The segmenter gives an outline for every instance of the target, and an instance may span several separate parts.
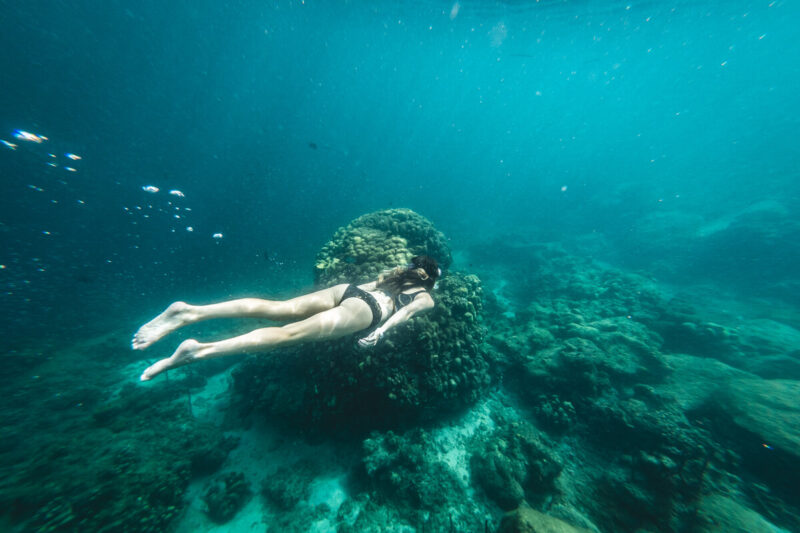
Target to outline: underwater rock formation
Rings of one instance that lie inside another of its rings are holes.
[[[192,479],[218,469],[236,443],[236,439],[227,439],[219,428],[196,422],[189,412],[186,400],[186,389],[174,380],[145,388],[130,385],[123,388],[117,398],[98,406],[88,418],[75,427],[65,427],[55,436],[48,436],[41,446],[35,439],[29,439],[29,449],[19,460],[22,467],[0,480],[0,506],[13,510],[12,520],[26,520],[24,531],[100,531],[161,532],[169,529],[171,522],[180,515],[187,504],[184,493]],[[61,424],[57,416],[48,423],[52,427]]]
[[[562,467],[544,445],[537,431],[529,424],[523,421],[511,423],[495,432],[493,436],[485,441],[479,451],[472,456],[471,463],[473,477],[491,499],[501,508],[508,511],[518,507],[524,500],[533,504],[554,491],[554,481],[561,471]]]
[[[262,496],[272,505],[282,511],[288,511],[295,507],[300,501],[308,498],[310,482],[314,477],[316,470],[315,465],[305,461],[299,461],[289,466],[282,466],[274,473],[266,478],[262,486]]]
[[[795,209],[784,197],[746,205],[705,219],[694,211],[655,211],[642,215],[635,224],[621,233],[614,244],[627,264],[636,268],[643,268],[675,280],[695,282],[699,279],[721,281],[745,291],[752,291],[756,287],[761,297],[767,292],[773,296],[791,301],[797,301],[800,291],[796,278],[797,265],[800,261],[800,224],[794,215]]]
[[[674,309],[649,280],[600,266],[547,246],[515,247],[514,252],[527,269],[509,270],[506,275],[509,282],[527,298],[507,301],[514,313],[499,309],[487,318],[494,353],[493,358],[504,371],[504,382],[533,414],[538,428],[579,443],[578,448],[590,452],[594,465],[581,483],[583,495],[580,503],[598,527],[609,530],[676,530],[695,520],[697,498],[730,466],[730,457],[713,451],[717,445],[709,433],[709,424],[699,425],[681,395],[672,389],[672,358],[666,354],[663,335],[686,320],[686,308]],[[498,479],[517,480],[510,462],[495,461]],[[505,498],[493,497],[508,510],[520,500],[519,490]],[[545,494],[557,499],[560,476]],[[485,489],[493,486],[476,476]]]
[[[430,221],[409,209],[390,209],[370,213],[357,218],[345,227],[338,229],[331,240],[325,244],[317,255],[315,266],[315,283],[320,286],[329,286],[341,283],[362,283],[376,279],[383,270],[408,263],[411,258],[418,255],[428,255],[436,259],[444,272],[452,262],[451,252],[444,236]]]
[[[458,483],[452,472],[441,463],[430,458],[427,453],[429,437],[425,431],[413,430],[405,435],[397,435],[390,431],[383,434],[374,434],[363,442],[363,467],[370,484],[375,491],[388,501],[413,509],[439,509],[448,501],[449,495],[458,490]]]
[[[498,533],[589,533],[589,530],[573,526],[559,519],[540,512],[524,504],[512,512],[506,514],[501,522]]]
[[[360,492],[355,500],[362,503],[353,527],[343,531],[482,531],[486,527],[484,514],[471,497],[466,478],[461,478],[454,467],[452,459],[442,455],[440,446],[433,434],[423,429],[417,428],[401,433],[389,431],[383,433],[375,432],[363,440],[361,464],[354,473],[354,485]],[[413,529],[400,527],[396,530],[391,526],[403,523],[411,525]]]
[[[403,423],[438,417],[474,402],[490,383],[489,364],[483,348],[482,308],[483,298],[480,280],[475,276],[446,270],[451,261],[449,249],[442,234],[426,219],[408,209],[393,209],[364,215],[338,231],[318,255],[315,271],[317,281],[324,285],[343,282],[362,283],[375,279],[382,270],[405,264],[413,255],[428,254],[440,260],[444,274],[433,294],[436,305],[432,311],[390,330],[378,345],[368,350],[359,349],[355,343],[357,336],[278,351],[273,355],[247,361],[235,375],[235,385],[246,408],[265,411],[288,422],[313,431],[332,429],[339,431],[396,426]]]
[[[766,520],[758,513],[740,504],[733,499],[720,495],[708,495],[702,498],[699,507],[697,532],[702,533],[775,533],[780,530]]]
[[[216,523],[223,524],[231,520],[242,508],[252,495],[249,484],[242,472],[230,472],[213,480],[204,495],[203,500],[206,504],[208,516]]]
[[[665,341],[672,350],[705,357],[712,357],[735,367],[768,379],[777,378],[800,379],[800,331],[788,325],[765,319],[751,320],[741,320],[734,326],[704,321],[693,316],[664,329]]]

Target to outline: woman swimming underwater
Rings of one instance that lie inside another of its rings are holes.
[[[146,381],[167,370],[198,361],[247,352],[259,352],[314,341],[329,340],[356,333],[365,334],[359,341],[361,347],[373,347],[383,336],[387,330],[433,308],[434,302],[430,292],[441,273],[436,260],[427,256],[416,256],[408,266],[396,268],[382,275],[375,281],[362,285],[342,284],[285,301],[276,301],[253,298],[238,299],[211,305],[197,306],[175,301],[163,312],[138,330],[132,340],[132,349],[143,350],[171,332],[186,325],[212,318],[228,318],[251,317],[291,322],[283,326],[260,328],[243,335],[211,343],[202,343],[193,339],[184,340],[170,357],[159,361],[147,368],[141,376],[141,380]]]

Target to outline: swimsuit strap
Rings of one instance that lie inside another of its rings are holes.
[[[401,292],[396,295],[395,300],[395,308],[399,309],[411,303],[419,294],[423,292],[428,292],[424,288],[420,290],[412,293],[405,293]]]

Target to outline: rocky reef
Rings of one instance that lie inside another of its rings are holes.
[[[385,351],[358,352],[349,342],[291,352],[296,359],[280,366],[255,359],[237,380],[242,396],[256,394],[258,412],[273,401],[273,416],[283,411],[300,420],[298,427],[330,428],[341,421],[350,429],[359,418],[361,429],[378,429],[361,437],[357,463],[351,467],[348,498],[332,514],[315,507],[317,519],[335,523],[341,532],[372,531],[718,531],[718,525],[741,521],[740,531],[795,530],[800,524],[794,480],[799,474],[796,381],[763,377],[795,376],[797,330],[776,321],[710,315],[701,297],[668,294],[655,281],[567,253],[559,247],[508,240],[474,249],[468,255],[489,289],[472,277],[449,272],[436,296],[439,310],[407,326],[408,336],[388,337]],[[314,475],[293,469],[288,474],[295,497],[282,507],[286,517],[310,516],[301,500]],[[459,418],[427,416],[426,408],[448,409],[453,405],[469,406]],[[283,492],[272,489],[270,499],[280,503]],[[337,269],[330,260],[322,271],[331,275]],[[473,349],[463,341],[486,340]],[[292,392],[272,382],[292,384]],[[327,249],[347,249],[340,243]]]
[[[229,472],[213,480],[207,489],[203,499],[206,504],[208,516],[216,523],[223,524],[230,521],[246,503],[252,494],[249,483],[242,472]]]
[[[723,211],[701,216],[707,209],[693,208],[654,210],[643,213],[629,213],[628,217],[636,217],[638,222],[620,234],[613,246],[629,266],[645,269],[671,279],[693,283],[702,280],[733,286],[742,291],[796,302],[800,296],[800,281],[796,278],[797,265],[800,260],[800,224],[794,214],[797,210],[797,198],[781,195],[754,203],[749,200],[741,206],[732,205]]]
[[[196,531],[220,522],[233,529],[263,524],[265,531],[403,532],[468,531],[527,533],[536,531],[777,532],[800,530],[800,429],[798,345],[800,319],[752,309],[728,311],[705,292],[662,287],[654,280],[571,254],[560,247],[510,238],[464,251],[458,258],[476,270],[467,274],[447,269],[434,296],[437,308],[391,331],[375,349],[359,351],[351,338],[251,357],[233,368],[212,364],[173,371],[169,380],[105,390],[117,368],[117,346],[87,345],[49,370],[33,355],[8,366],[0,403],[7,432],[0,446],[0,495],[4,524],[22,530]],[[362,282],[418,253],[440,254],[447,266],[451,257],[444,238],[425,218],[404,209],[367,214],[338,231],[311,266],[319,283]],[[212,403],[230,435],[194,416],[211,413]],[[75,386],[72,377],[89,368],[94,381]],[[187,506],[189,493],[202,500]]]
[[[447,270],[452,258],[443,235],[425,218],[407,209],[393,209],[364,215],[338,231],[318,254],[315,273],[318,282],[325,285],[343,282],[362,283],[375,279],[384,270],[407,263],[413,255],[426,254],[438,259],[445,273],[433,295],[436,305],[432,311],[390,330],[380,344],[369,350],[358,349],[355,337],[279,351],[270,356],[249,360],[235,375],[236,387],[246,408],[260,410],[304,428],[346,431],[356,428],[369,429],[433,419],[473,403],[490,383],[489,364],[483,348],[482,308],[483,296],[480,280],[476,276]]]
[[[103,402],[97,390],[69,396],[57,411],[46,409],[37,411],[25,433],[29,435],[26,446],[5,451],[3,477],[0,487],[0,501],[9,521],[27,531],[106,531],[157,532],[166,531],[187,506],[184,493],[192,480],[218,470],[235,444],[237,439],[225,437],[217,427],[197,422],[190,413],[187,398],[187,384],[174,379],[146,389],[130,385],[122,389],[116,398]],[[49,391],[32,387],[27,391],[31,397],[47,397]]]
[[[761,319],[720,318],[721,324],[709,321],[702,300],[670,297],[648,278],[615,270],[565,253],[557,247],[514,243],[509,252],[529,268],[512,270],[506,263],[493,267],[514,284],[510,295],[491,293],[486,300],[492,357],[503,370],[504,383],[520,402],[520,407],[533,415],[538,430],[568,443],[586,463],[584,472],[577,474],[575,458],[565,463],[545,506],[525,495],[525,501],[540,510],[567,508],[579,511],[601,530],[714,531],[712,515],[724,507],[735,510],[738,516],[747,517],[758,531],[769,518],[792,530],[798,528],[797,498],[789,488],[799,469],[797,408],[788,402],[798,382],[758,377],[795,376],[797,331],[787,325]],[[507,508],[521,501],[520,474],[505,474],[505,487],[515,487],[497,501]],[[513,452],[497,463],[513,473]]]

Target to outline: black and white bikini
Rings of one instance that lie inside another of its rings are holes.
[[[349,298],[358,298],[368,304],[372,312],[372,320],[369,326],[359,332],[360,333],[366,332],[371,333],[381,323],[383,316],[382,310],[380,305],[372,294],[359,288],[359,287],[350,283],[345,290],[340,303]],[[420,293],[427,292],[426,289],[421,289],[411,293],[398,293],[393,300],[394,306],[394,312],[411,303]]]

